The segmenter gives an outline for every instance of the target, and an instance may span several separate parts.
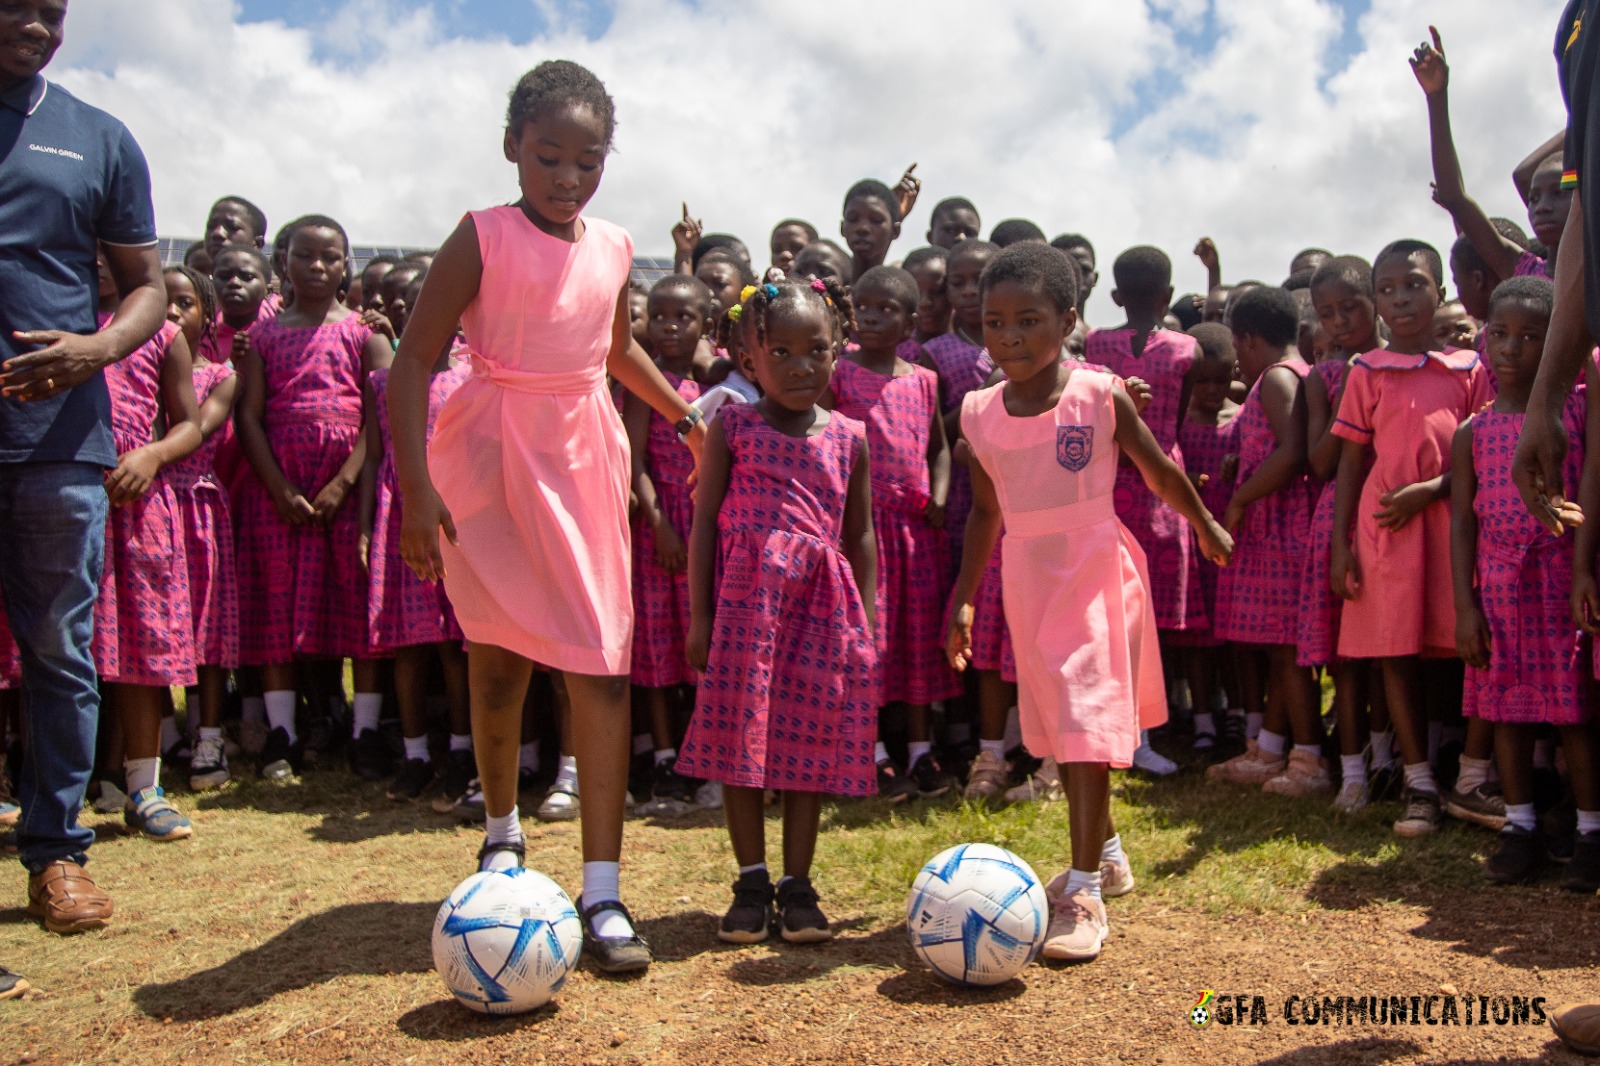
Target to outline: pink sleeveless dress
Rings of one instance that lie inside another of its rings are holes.
[[[483,268],[479,292],[461,317],[465,338],[473,354],[471,375],[443,405],[429,455],[431,478],[457,526],[458,545],[441,538],[446,589],[467,640],[503,648],[550,667],[586,675],[629,674],[633,620],[628,512],[629,445],[604,379],[617,303],[631,271],[632,242],[624,229],[597,219],[585,219],[583,236],[571,244],[538,230],[515,205],[472,212]]]
[[[1005,409],[1003,384],[971,393],[962,404],[963,431],[978,461],[995,484],[1007,528],[1003,564],[1005,611],[1012,634],[1029,634],[1015,644],[1023,740],[1031,753],[1065,762],[1102,762],[1118,767],[1130,766],[1142,730],[1166,721],[1165,690],[1143,551],[1116,515],[1113,499],[1119,450],[1115,443],[1114,376],[1082,367],[1074,368],[1055,409],[1031,418],[1012,417]]]
[[[1380,528],[1371,516],[1382,508],[1377,500],[1390,490],[1436,477],[1449,468],[1452,437],[1459,423],[1490,400],[1489,376],[1473,351],[1413,354],[1376,350],[1355,358],[1346,374],[1345,386],[1333,430],[1336,436],[1372,447],[1373,461],[1360,497],[1353,524],[1354,552],[1362,581],[1356,599],[1344,601],[1337,653],[1345,659],[1421,655],[1452,658],[1455,654],[1455,620],[1450,559],[1450,514],[1448,501],[1432,502],[1398,531]]]
[[[1511,477],[1512,458],[1525,416],[1486,409],[1473,416],[1469,424],[1477,489],[1473,502],[1478,521],[1476,580],[1479,599],[1490,633],[1490,666],[1486,669],[1466,668],[1462,710],[1465,715],[1493,722],[1574,725],[1586,720],[1590,664],[1569,609],[1573,564],[1573,536],[1554,537],[1529,514]],[[1565,484],[1577,484],[1581,474],[1587,391],[1580,386],[1568,400],[1562,417],[1571,440],[1564,471]]]
[[[878,704],[873,641],[853,572],[840,547],[850,476],[865,445],[862,424],[835,411],[821,433],[796,439],[771,428],[754,405],[728,404],[719,413],[731,458],[728,487],[717,520],[717,588],[709,660],[677,765],[678,772],[740,786],[863,796],[876,792],[875,748]]]
[[[1301,666],[1330,666],[1340,660],[1337,651],[1343,602],[1332,590],[1330,578],[1336,484],[1331,480],[1314,487],[1315,501],[1312,517],[1310,549],[1306,557],[1300,592],[1301,606],[1298,634],[1297,664]],[[1312,371],[1322,378],[1333,412],[1337,414],[1348,363],[1341,359],[1326,359],[1313,364]]]
[[[421,581],[403,560],[400,553],[401,503],[387,400],[388,368],[376,370],[369,377],[379,430],[384,450],[377,474],[375,507],[369,554],[368,626],[370,643],[376,648],[387,650],[462,640],[462,632],[441,583]],[[430,377],[426,438],[431,441],[439,414],[450,395],[466,380],[471,366],[462,360]]]
[[[635,521],[633,528],[633,598],[635,618],[631,679],[634,684],[654,688],[696,683],[695,673],[688,666],[684,645],[690,621],[690,602],[687,570],[669,574],[657,563],[655,530],[642,521]],[[662,513],[687,546],[695,508],[688,480],[694,469],[693,455],[678,439],[675,428],[656,412],[651,411],[644,466],[654,486]],[[662,375],[687,403],[699,398],[701,387],[691,378],[685,378],[664,370]]]
[[[1116,490],[1117,514],[1143,547],[1149,562],[1155,615],[1160,629],[1179,630],[1207,625],[1198,589],[1198,552],[1194,550],[1192,531],[1180,516],[1151,492],[1136,466],[1126,462],[1118,468]],[[1185,378],[1198,353],[1198,342],[1184,333],[1163,329],[1150,332],[1139,355],[1132,352],[1135,333],[1133,329],[1093,330],[1086,339],[1084,362],[1103,365],[1121,377],[1137,376],[1150,384],[1152,399],[1142,416],[1161,448],[1182,469],[1184,462],[1178,440],[1181,396]]]
[[[1221,571],[1218,582],[1216,635],[1222,640],[1255,645],[1293,645],[1297,639],[1300,619],[1300,590],[1309,548],[1313,496],[1309,479],[1302,471],[1279,490],[1249,505],[1234,535],[1234,552],[1230,565]],[[1239,450],[1238,485],[1246,482],[1279,445],[1259,394],[1268,374],[1293,374],[1299,389],[1311,368],[1297,357],[1268,367],[1253,385],[1236,419]]]
[[[243,480],[238,511],[241,661],[251,665],[285,664],[298,657],[363,658],[372,656],[367,624],[367,576],[360,566],[358,504],[352,491],[327,527],[287,524],[280,516],[258,475]],[[279,318],[259,323],[251,330],[252,347],[262,362],[265,381],[264,429],[273,455],[284,475],[310,500],[336,476],[358,442],[363,425],[364,347],[372,332],[353,313],[335,323],[312,327],[286,327]]]
[[[924,367],[913,366],[911,375],[883,376],[842,357],[836,365],[831,385],[837,411],[866,424],[874,521],[878,550],[876,638],[882,704],[901,701],[922,705],[957,695],[961,688],[943,652],[945,610],[948,596],[949,544],[945,530],[930,527],[922,515],[930,494],[927,454],[930,422],[938,409],[938,378]]]
[[[1221,470],[1225,456],[1238,453],[1238,409],[1231,416],[1215,424],[1197,423],[1187,418],[1180,429],[1179,441],[1187,473],[1194,479],[1204,475],[1208,481],[1199,489],[1201,499],[1209,512],[1220,521],[1237,483],[1236,479],[1222,479]],[[1214,631],[1219,619],[1217,611],[1217,588],[1221,570],[1211,561],[1200,556],[1196,545],[1198,593],[1208,623],[1169,633],[1173,646],[1190,647],[1219,647],[1225,642]]]
[[[969,343],[953,330],[923,343],[922,348],[935,367],[938,376],[941,411],[946,415],[959,410],[967,393],[982,386],[994,367],[983,367],[985,349]],[[953,462],[946,511],[946,527],[953,550],[951,582],[960,564],[960,546],[963,542],[965,527],[972,505],[970,474],[965,466]]]
[[[162,471],[173,492],[184,540],[197,665],[235,668],[239,661],[238,594],[234,529],[228,496],[216,473],[216,458],[228,420],[192,455]],[[218,385],[235,375],[228,364],[211,362],[194,367],[194,384],[198,403],[203,404]]]
[[[158,476],[142,498],[110,509],[106,529],[106,548],[92,649],[101,681],[147,686],[188,685],[196,683],[194,634],[183,533],[170,480]],[[125,359],[106,368],[105,377],[110,394],[114,444],[119,456],[153,441],[162,422],[161,369],[179,328],[170,321],[149,341]]]

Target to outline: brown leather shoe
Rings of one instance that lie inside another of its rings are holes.
[[[30,876],[28,914],[42,919],[46,930],[60,934],[76,933],[107,926],[113,913],[113,902],[97,885],[78,863],[57,859],[40,872]]]
[[[1568,1049],[1587,1056],[1600,1056],[1600,1003],[1574,1003],[1561,1006],[1549,1015],[1549,1022],[1552,1029]]]

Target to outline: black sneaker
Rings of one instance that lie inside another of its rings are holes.
[[[619,911],[633,928],[634,922],[626,907],[618,901],[602,901],[586,907],[581,896],[575,901],[582,920],[584,949],[603,973],[614,974],[640,971],[647,968],[652,960],[649,945],[636,929],[629,937],[600,937],[593,932],[593,919],[605,910]]]
[[[718,938],[729,943],[750,944],[766,941],[772,926],[776,924],[777,917],[774,905],[775,893],[768,872],[764,869],[740,876],[733,885],[733,903],[722,919],[718,931]]]
[[[1571,859],[1566,866],[1560,881],[1561,888],[1568,891],[1593,894],[1600,890],[1600,832],[1592,831],[1576,835]]]
[[[932,753],[928,752],[919,757],[911,766],[907,776],[914,783],[919,794],[924,797],[935,797],[945,794],[953,787],[954,779],[942,767]]]
[[[453,750],[447,753],[441,787],[432,802],[433,811],[442,814],[451,813],[458,802],[463,798],[476,774],[475,758],[472,750]]]
[[[387,798],[391,800],[417,800],[434,780],[434,773],[430,762],[425,759],[416,758],[405,760],[387,790]]]
[[[303,766],[304,744],[303,738],[290,743],[286,730],[281,727],[275,727],[269,733],[257,761],[258,775],[266,780],[279,781],[287,780],[300,772]]]
[[[808,878],[791,877],[783,879],[776,892],[777,909],[780,917],[781,935],[784,940],[793,943],[814,943],[831,939],[833,934],[830,924],[818,905],[819,897]]]
[[[1483,869],[1483,876],[1492,883],[1507,885],[1529,881],[1545,860],[1545,851],[1538,833],[1509,824],[1499,835],[1499,847],[1486,860]]]
[[[348,750],[350,770],[363,780],[372,781],[382,780],[393,772],[393,762],[388,746],[379,732],[373,729],[366,729],[353,739]]]
[[[697,782],[676,772],[676,757],[671,757],[656,764],[650,802],[645,808],[645,813],[676,815],[684,813],[696,806],[695,798]]]
[[[917,795],[919,791],[917,785],[902,773],[892,760],[886,760],[877,764],[876,772],[879,797],[893,803],[897,804]]]

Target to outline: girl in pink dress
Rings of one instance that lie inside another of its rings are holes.
[[[1237,483],[1222,523],[1236,536],[1233,563],[1218,579],[1216,635],[1239,646],[1240,685],[1247,711],[1264,711],[1263,728],[1244,754],[1210,768],[1209,777],[1263,786],[1265,791],[1288,795],[1309,795],[1332,787],[1320,746],[1320,698],[1312,669],[1296,664],[1301,582],[1310,538],[1312,488],[1305,474],[1306,433],[1303,382],[1310,369],[1297,352],[1300,314],[1293,295],[1280,288],[1257,287],[1240,296],[1229,319],[1242,376],[1251,389],[1236,420],[1239,449]],[[1295,746],[1286,756],[1285,749],[1290,732]]]
[[[1048,958],[1086,960],[1097,956],[1109,931],[1102,897],[1132,890],[1132,874],[1109,811],[1109,769],[1130,766],[1143,729],[1166,720],[1165,696],[1143,552],[1115,514],[1113,501],[1118,457],[1125,452],[1145,474],[1153,491],[1194,525],[1204,554],[1221,565],[1230,557],[1231,538],[1206,511],[1193,485],[1156,441],[1116,377],[1061,358],[1061,347],[1077,322],[1078,273],[1056,249],[1025,242],[1001,251],[984,273],[984,336],[989,351],[1006,375],[1007,383],[972,393],[964,402],[961,425],[977,462],[972,468],[974,498],[946,650],[958,670],[970,662],[973,598],[1004,518],[1005,611],[1013,633],[1033,634],[1016,645],[1023,738],[1030,751],[1056,759],[1070,807],[1071,867],[1049,883],[1053,918],[1043,952]]]
[[[1136,376],[1150,383],[1153,398],[1142,416],[1165,453],[1181,468],[1183,455],[1178,443],[1180,424],[1189,399],[1187,374],[1199,350],[1194,338],[1163,326],[1172,296],[1170,259],[1158,249],[1139,245],[1120,254],[1112,267],[1117,285],[1112,296],[1128,315],[1127,323],[1113,329],[1094,330],[1088,335],[1083,358],[1087,363],[1103,365],[1124,379]],[[1159,629],[1170,631],[1203,626],[1207,623],[1198,589],[1198,561],[1192,550],[1192,538],[1182,519],[1150,490],[1135,465],[1125,462],[1118,470],[1117,514],[1142,545],[1149,563],[1155,613]]]
[[[1403,836],[1425,835],[1438,827],[1440,796],[1428,760],[1419,657],[1455,655],[1455,614],[1449,568],[1449,444],[1458,424],[1490,399],[1486,376],[1475,352],[1433,352],[1432,315],[1439,303],[1442,266],[1437,251],[1420,241],[1402,240],[1385,247],[1374,263],[1375,306],[1392,333],[1389,348],[1358,355],[1349,368],[1333,432],[1343,440],[1336,480],[1335,514],[1330,560],[1330,583],[1344,603],[1337,652],[1341,657],[1380,659],[1389,710],[1404,766],[1407,806],[1394,831]]]
[[[401,559],[401,510],[391,426],[386,402],[389,368],[378,368],[367,377],[367,454],[360,487],[361,546],[369,579],[367,621],[371,646],[394,654],[394,689],[405,751],[403,761],[387,792],[389,799],[417,799],[434,779],[428,746],[426,697],[428,672],[436,656],[442,669],[449,706],[451,762],[470,760],[470,725],[463,635],[442,583],[421,581]],[[468,376],[469,362],[455,358],[452,343],[441,349],[429,381],[427,434],[430,438],[443,405]]]
[[[172,488],[161,472],[194,451],[201,444],[189,346],[177,324],[169,321],[142,348],[104,370],[111,401],[113,439],[119,456],[117,467],[105,476],[111,507],[107,521],[105,562],[97,605],[93,649],[96,667],[111,703],[110,748],[115,758],[119,733],[128,800],[123,814],[128,825],[154,840],[175,841],[192,835],[191,823],[168,802],[159,784],[162,718],[170,708],[169,686],[195,684],[195,650],[182,528]],[[112,285],[108,302],[114,310],[117,289]]]
[[[1485,861],[1484,874],[1492,882],[1506,884],[1530,879],[1546,861],[1534,807],[1533,743],[1550,725],[1559,729],[1578,817],[1578,835],[1561,886],[1592,895],[1600,886],[1600,782],[1590,721],[1590,666],[1577,625],[1594,626],[1590,610],[1600,604],[1594,579],[1594,533],[1556,537],[1528,512],[1511,477],[1512,460],[1543,349],[1555,288],[1543,278],[1520,277],[1498,285],[1489,303],[1487,354],[1499,385],[1495,402],[1464,422],[1454,435],[1452,475],[1452,549],[1458,651],[1467,664],[1463,714],[1492,722],[1506,815],[1497,850]],[[1568,398],[1563,419],[1571,440],[1563,483],[1581,483],[1579,504],[1585,503],[1585,439],[1593,447],[1598,377],[1592,359],[1584,367],[1584,383]],[[1580,552],[1590,565],[1574,567],[1574,551]]]
[[[697,679],[685,656],[684,641],[690,622],[690,597],[687,572],[687,546],[694,507],[689,480],[695,467],[693,455],[679,442],[674,427],[636,395],[625,399],[623,418],[630,444],[633,494],[639,502],[633,526],[634,651],[631,682],[645,689],[654,748],[654,772],[649,799],[649,813],[682,814],[693,806],[696,785],[674,769],[681,728],[673,724],[669,696],[675,687],[695,684]],[[712,310],[712,295],[706,285],[690,275],[668,275],[652,287],[647,308],[650,345],[664,378],[685,401],[693,403],[702,393],[692,375],[694,358]]]
[[[961,690],[939,649],[945,611],[949,548],[943,526],[950,467],[935,373],[899,358],[895,349],[911,332],[920,295],[912,275],[898,268],[872,267],[851,287],[859,348],[846,351],[834,371],[827,405],[866,425],[872,462],[873,524],[878,543],[876,626],[880,707],[904,703],[908,741],[907,773],[902,775],[882,747],[876,752],[881,772],[880,793],[893,800],[905,799],[913,790],[929,797],[947,792],[953,782],[932,753],[930,703],[956,696]]]
[[[241,382],[236,424],[240,445],[254,475],[243,485],[239,509],[240,658],[260,668],[270,734],[259,758],[259,771],[268,779],[285,779],[298,770],[303,745],[295,727],[297,660],[354,659],[356,757],[379,741],[376,728],[381,702],[378,663],[367,634],[367,581],[360,561],[358,509],[352,496],[365,456],[363,391],[367,374],[389,363],[391,348],[338,299],[349,258],[348,239],[337,221],[313,214],[288,224],[286,263],[294,301],[276,317],[251,328],[245,356],[236,360]]]
[[[563,672],[576,726],[572,732],[582,803],[584,886],[580,901],[588,950],[607,973],[643,969],[651,957],[620,900],[618,881],[630,732],[631,600],[627,437],[604,383],[607,373],[669,420],[697,454],[705,428],[632,339],[627,297],[633,243],[623,229],[580,215],[602,178],[615,124],[612,100],[594,74],[569,61],[549,61],[525,74],[511,93],[503,151],[518,170],[522,198],[514,205],[468,214],[441,248],[408,323],[388,386],[396,465],[402,496],[402,554],[423,580],[444,580],[468,642],[474,748],[488,826],[479,866],[490,870],[520,864],[525,849],[516,806],[520,715],[535,660]],[[430,450],[426,442],[427,373],[459,321],[473,355],[473,373],[444,406]]]
[[[690,555],[693,616],[688,642],[690,662],[705,672],[679,764],[685,772],[722,782],[725,815],[740,875],[717,935],[736,944],[763,941],[775,926],[786,941],[820,941],[833,935],[810,880],[823,794],[868,795],[875,790],[874,746],[877,700],[873,638],[876,543],[874,539],[866,431],[859,421],[821,407],[838,352],[852,325],[849,298],[836,281],[782,281],[757,287],[735,311],[764,396],[755,403],[725,405],[713,422],[699,486]],[[784,875],[774,888],[765,861],[763,789],[782,791]]]
[[[217,477],[215,465],[223,428],[231,422],[237,391],[237,377],[232,367],[197,353],[194,361],[193,380],[203,444],[194,453],[164,469],[163,476],[172,489],[183,538],[193,627],[198,689],[198,730],[189,769],[189,787],[196,792],[219,787],[230,778],[221,726],[227,673],[238,665],[238,610],[234,536],[228,498]],[[181,267],[165,271],[169,303],[168,319],[178,324],[192,352],[215,352],[210,343],[215,323],[215,293],[210,279]]]

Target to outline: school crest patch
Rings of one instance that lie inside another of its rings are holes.
[[[1094,426],[1081,425],[1057,425],[1057,460],[1060,465],[1071,472],[1080,472],[1088,465],[1093,453]]]

